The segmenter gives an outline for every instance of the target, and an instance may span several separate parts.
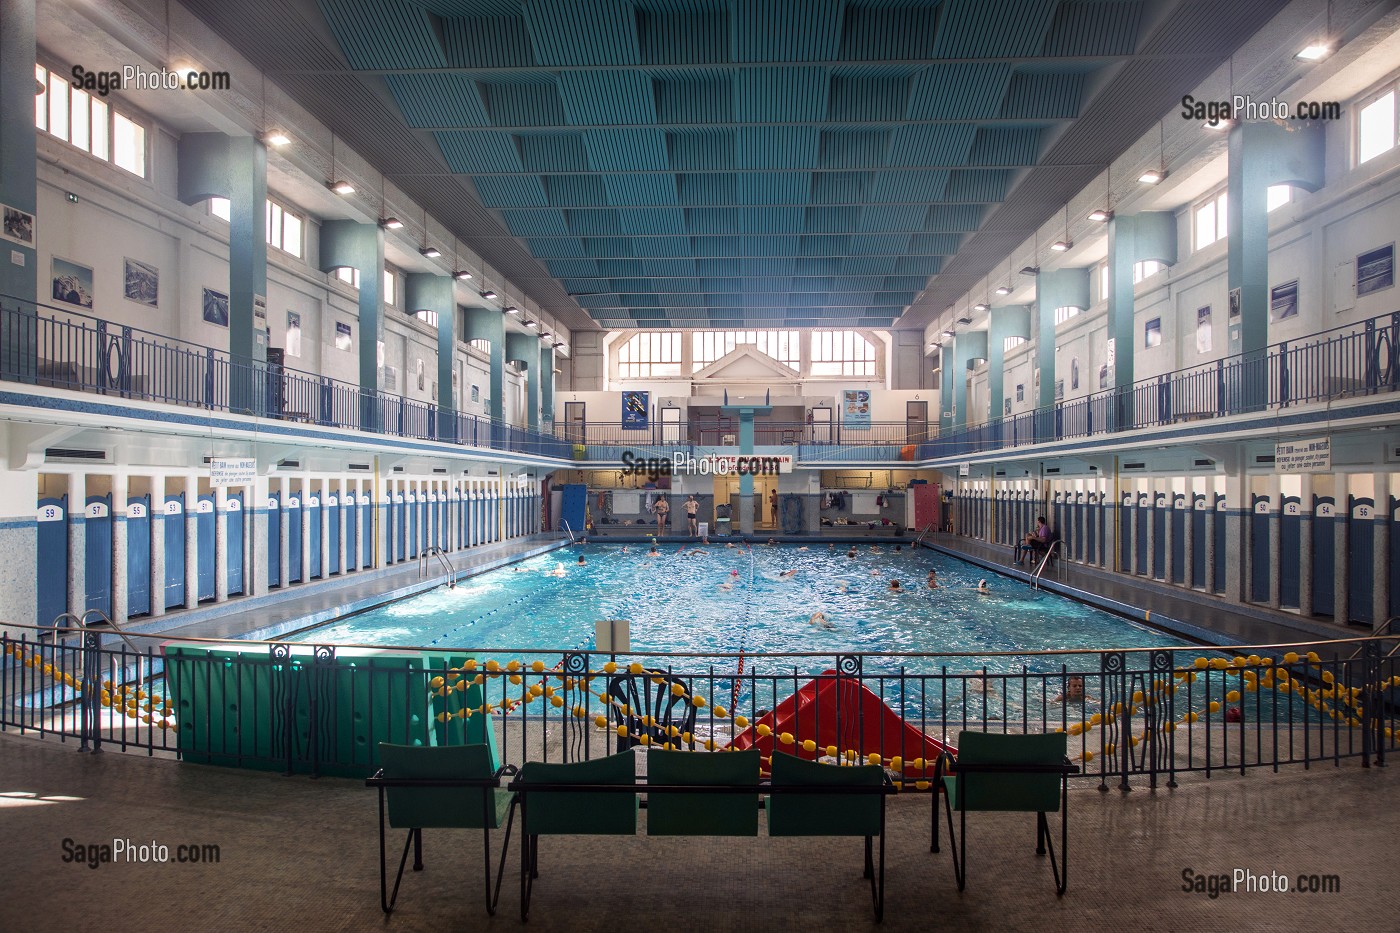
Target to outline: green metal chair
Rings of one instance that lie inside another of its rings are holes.
[[[754,785],[754,795],[735,792],[691,793],[647,790],[647,835],[757,836],[758,823],[760,764],[760,749],[754,748],[740,752],[721,754],[685,751],[651,751],[647,757],[647,785]]]
[[[768,801],[768,836],[865,836],[865,858],[864,877],[869,879],[877,922],[883,918],[884,890],[886,796],[894,787],[880,765],[838,766],[808,761],[789,754],[776,753],[772,756],[770,788],[774,791]],[[793,792],[787,789],[832,787],[831,794]],[[879,836],[878,874],[875,868],[872,849],[874,836]],[[879,788],[879,793],[857,790]]]
[[[543,835],[635,835],[637,823],[638,799],[634,792],[587,790],[584,785],[613,785],[633,787],[636,776],[635,752],[629,750],[602,758],[566,764],[530,762],[523,766],[510,787],[518,793],[522,812],[521,876],[521,920],[527,920],[534,879],[538,877],[538,836]]]
[[[514,816],[514,793],[500,787],[500,777],[515,770],[510,766],[496,770],[491,748],[484,744],[456,746],[409,746],[380,743],[379,748],[381,767],[365,784],[379,789],[379,814],[381,906],[386,915],[394,909],[410,846],[414,849],[414,872],[423,870],[422,829],[429,828],[482,829],[487,913],[493,915],[499,898],[501,879]],[[391,894],[387,887],[385,819],[387,807],[388,826],[409,830]],[[491,882],[491,830],[499,828],[505,820],[505,835],[494,893]]]
[[[1066,759],[1067,737],[1063,732],[1027,736],[962,731],[958,736],[956,761],[945,752],[936,765],[931,851],[940,852],[937,811],[937,789],[942,788],[950,835],[954,844],[952,855],[959,892],[966,888],[966,814],[970,811],[1001,811],[1036,812],[1037,829],[1037,855],[1049,854],[1057,895],[1063,895],[1067,887],[1067,776],[1080,770]],[[1057,808],[1061,812],[1061,862],[1057,863],[1046,815]],[[959,812],[959,830],[953,831],[953,810]]]

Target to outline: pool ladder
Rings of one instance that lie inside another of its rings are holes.
[[[423,577],[425,573],[425,564],[429,557],[436,556],[445,570],[449,589],[455,588],[455,574],[446,554],[441,547],[433,545],[420,552],[418,562],[419,578]]]
[[[917,548],[932,531],[934,530],[935,524],[931,522],[923,528],[913,543],[913,547]]]
[[[1057,548],[1061,549],[1059,568],[1060,580],[1064,579],[1064,571],[1063,538],[1051,543],[1040,563],[1031,576],[1030,581],[1033,588],[1039,589],[1041,580],[1048,565]]]
[[[64,637],[61,633],[71,627],[60,625],[66,620],[71,620],[77,624],[72,627],[79,631],[91,629],[89,617],[96,616],[96,621],[105,624],[111,631],[119,636],[133,652],[139,654],[143,652],[131,639],[116,622],[109,617],[102,609],[89,608],[80,615],[70,612],[64,612],[55,617],[50,627],[54,644],[62,644]]]

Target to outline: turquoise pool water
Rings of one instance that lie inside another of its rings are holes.
[[[755,657],[771,652],[896,652],[900,654],[1126,648],[1181,644],[1181,639],[928,550],[895,552],[894,545],[856,545],[856,557],[847,557],[847,546],[758,546],[749,551],[721,546],[678,552],[678,545],[662,544],[659,556],[649,558],[647,545],[593,545],[556,551],[481,575],[298,634],[297,641],[503,650],[561,650],[592,647],[596,620],[630,619],[632,649],[717,654],[743,651]],[[1005,658],[986,661],[989,670],[1017,670],[1024,659]],[[939,589],[924,585],[929,569],[937,569]],[[899,579],[907,592],[893,594],[888,588],[890,580]],[[990,594],[976,592],[981,578],[988,578]],[[956,667],[973,670],[983,662],[970,660]],[[815,612],[824,613],[826,625],[811,622]]]

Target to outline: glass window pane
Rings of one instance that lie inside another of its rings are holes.
[[[302,256],[302,222],[299,217],[290,213],[284,213],[283,218],[284,227],[282,249],[287,252],[299,258]]]
[[[383,277],[384,285],[384,303],[388,305],[396,305],[396,275],[391,271],[385,268]]]
[[[90,152],[95,156],[105,161],[110,159],[109,136],[109,108],[106,103],[96,98],[91,98],[91,141]]]
[[[1395,108],[1395,92],[1391,91],[1360,110],[1358,122],[1358,165],[1387,151],[1395,145],[1396,139]]]
[[[226,222],[230,222],[231,218],[231,202],[227,199],[219,197],[214,197],[209,200],[209,208],[211,215],[220,219]]]
[[[113,162],[120,167],[140,177],[145,177],[145,128],[132,121],[119,112],[114,112],[114,144]]]
[[[1291,195],[1292,193],[1290,185],[1271,185],[1267,190],[1267,211],[1271,212],[1283,206],[1291,201]]]
[[[90,147],[90,98],[86,91],[74,88],[71,94],[70,119],[70,139],[71,143],[87,152]]]
[[[1217,200],[1216,209],[1216,240],[1223,239],[1227,236],[1227,220],[1228,216],[1227,205],[1227,195],[1223,192]]]
[[[58,76],[51,73],[49,77],[48,98],[49,110],[48,131],[53,135],[65,140],[69,139],[69,117],[68,113],[69,93],[69,85]]]
[[[1195,219],[1196,249],[1202,249],[1215,241],[1215,203],[1211,201],[1197,209]]]
[[[48,123],[48,82],[46,69],[36,64],[35,70],[36,80],[41,87],[35,98],[36,116],[36,128],[47,131]]]

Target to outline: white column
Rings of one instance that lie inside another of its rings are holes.
[[[118,624],[127,620],[129,609],[129,599],[127,575],[128,561],[127,505],[129,482],[128,475],[121,469],[112,476],[112,554],[111,619]]]
[[[213,489],[215,500],[215,553],[217,557],[215,565],[215,602],[225,601],[228,596],[228,583],[227,574],[228,556],[227,533],[227,488],[220,486]]]
[[[185,574],[186,578],[185,595],[185,606],[192,608],[198,605],[199,597],[198,565],[199,561],[199,551],[197,515],[198,505],[198,474],[189,474],[184,479],[184,489],[183,494],[186,538],[185,547]]]

